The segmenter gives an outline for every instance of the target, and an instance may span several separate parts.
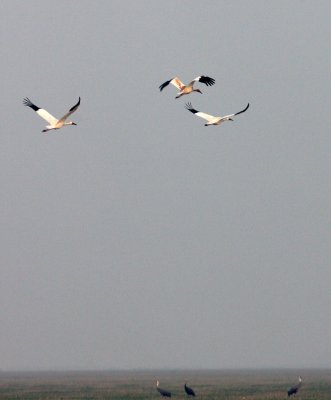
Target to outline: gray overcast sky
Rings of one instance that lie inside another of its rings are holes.
[[[0,3],[1,41],[1,194],[0,369],[115,368],[331,367],[330,330],[331,277],[330,136],[331,3],[327,1],[114,1],[25,1],[5,0]],[[24,96],[59,117],[81,97],[81,106],[71,119],[79,125],[43,135],[44,121],[21,103]],[[214,87],[199,86],[203,92],[174,100],[176,89],[170,85],[160,94],[158,85],[177,75],[185,82],[203,73],[216,79]],[[199,110],[218,115],[240,111],[250,101],[251,108],[233,122],[216,127],[203,127],[204,121],[183,109],[188,100]]]

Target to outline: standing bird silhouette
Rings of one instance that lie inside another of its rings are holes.
[[[157,391],[162,395],[160,396],[167,397],[171,397],[171,392],[166,390],[159,387],[159,381],[157,380],[156,384],[157,388],[156,386]]]
[[[290,388],[289,388],[287,392],[289,398],[292,395],[296,394],[300,388],[302,384],[302,378],[303,377],[299,376],[299,380],[298,384],[295,385]]]
[[[196,395],[193,389],[187,386],[186,382],[184,386],[185,391],[188,396],[193,396],[195,397]]]

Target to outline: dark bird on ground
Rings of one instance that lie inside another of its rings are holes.
[[[196,396],[196,395],[193,389],[187,386],[186,382],[184,386],[185,391],[188,396]]]
[[[159,387],[159,381],[157,380],[156,384],[157,388],[156,386],[157,391],[162,395],[160,396],[167,397],[171,397],[171,392],[166,390]]]
[[[299,380],[298,384],[295,385],[290,388],[289,388],[287,392],[289,398],[292,395],[296,394],[300,388],[302,384],[302,378],[303,377],[299,376]]]

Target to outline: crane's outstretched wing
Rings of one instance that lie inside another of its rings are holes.
[[[249,103],[248,103],[245,109],[242,110],[234,114],[234,115],[238,115],[246,111],[249,107]]]
[[[190,85],[193,85],[194,83],[194,82],[198,81],[205,84],[207,86],[211,86],[215,84],[215,79],[205,76],[198,76],[200,77],[196,77],[191,83],[190,81]]]
[[[70,115],[76,111],[80,104],[80,102],[81,98],[79,96],[79,99],[77,103],[60,119],[59,122],[60,123],[64,122]]]
[[[182,90],[183,86],[184,87],[186,86],[180,81],[178,77],[175,77],[165,82],[159,86],[160,91],[161,91],[167,86],[171,83],[173,85],[179,90]]]
[[[185,107],[186,109],[193,113],[197,116],[206,120],[209,122],[217,117],[195,110],[190,102],[185,105]]]
[[[245,109],[242,110],[236,113],[235,113],[228,115],[222,117],[222,120],[226,120],[240,114],[245,112],[249,107],[249,102],[248,104],[245,108]]]
[[[233,116],[238,115],[246,111],[247,111],[247,110],[249,106],[249,102],[246,107],[242,110],[237,112],[237,113],[234,114],[224,115],[224,117],[222,117],[222,121],[225,121],[229,119],[230,118],[235,117]]]
[[[40,108],[31,102],[29,98],[24,98],[23,100],[23,104],[31,108],[42,118],[47,121],[50,125],[55,126],[58,121],[57,119],[44,109]]]

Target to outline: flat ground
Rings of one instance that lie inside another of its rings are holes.
[[[160,386],[172,392],[173,398],[180,400],[184,400],[186,396],[182,388],[185,382],[195,389],[198,400],[234,400],[287,399],[287,388],[296,382],[299,374],[303,376],[304,384],[296,398],[298,400],[331,399],[331,370],[305,370],[229,371],[138,371],[118,372],[113,371],[91,372],[0,372],[0,399],[48,400],[55,399],[112,399],[116,400],[131,399],[143,399],[158,400],[162,397],[156,392],[155,385],[156,379],[160,380]],[[295,400],[295,396],[290,399]]]

